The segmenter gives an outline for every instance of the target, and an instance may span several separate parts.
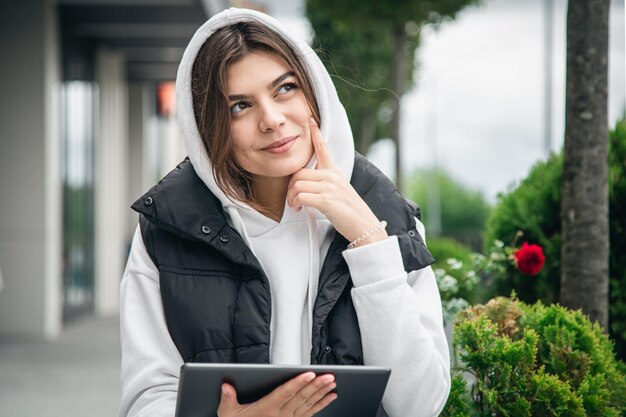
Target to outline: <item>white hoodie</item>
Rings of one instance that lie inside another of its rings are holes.
[[[298,213],[285,204],[285,211],[280,222],[273,221],[241,202],[229,199],[218,187],[213,176],[210,162],[196,126],[191,97],[191,70],[197,53],[207,38],[219,28],[242,21],[254,20],[265,24],[282,35],[298,50],[308,68],[320,110],[322,134],[335,162],[345,177],[350,178],[355,157],[350,126],[329,75],[318,57],[306,43],[292,37],[276,19],[255,11],[231,8],[216,15],[199,28],[186,49],[179,68],[176,85],[179,126],[191,161],[197,174],[220,200],[230,223],[244,238],[260,262],[270,282],[272,305],[270,357],[272,363],[291,364],[308,364],[311,347],[311,314],[320,268],[333,235],[332,225],[318,210],[306,209]],[[407,273],[404,269],[397,238],[392,236],[386,240],[342,252],[354,282],[352,296],[361,332],[365,365],[389,366],[393,371],[382,403],[390,417],[435,416],[443,409],[450,387],[448,346],[443,329],[441,303],[433,272],[430,267]],[[159,289],[159,273],[146,251],[139,228],[137,228],[121,286],[122,397],[120,416],[174,417],[179,371],[183,361],[167,330]],[[418,221],[418,232],[424,237],[423,225]],[[306,235],[308,244],[301,244]]]

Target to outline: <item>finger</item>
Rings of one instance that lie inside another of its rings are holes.
[[[321,209],[322,203],[324,199],[323,195],[314,193],[299,192],[292,200],[292,206],[298,211],[303,207],[312,207],[317,209],[323,212]]]
[[[321,181],[323,172],[321,171],[316,171],[312,169],[302,168],[296,172],[292,175],[288,184],[288,189],[292,187],[294,183],[301,180],[312,181]]]
[[[315,373],[311,372],[305,372],[293,378],[275,389],[260,401],[266,402],[274,409],[283,407],[285,403],[295,396],[302,388],[315,379]]]
[[[319,376],[304,387],[280,409],[289,415],[293,414],[297,415],[301,415],[314,406],[329,390],[324,391],[321,395],[318,395],[319,391],[323,391],[329,384],[334,383],[334,376],[329,374]],[[297,413],[294,413],[295,410],[301,410]]]
[[[303,168],[298,171],[292,175],[288,184],[288,191],[293,188],[294,184],[299,181],[315,181],[319,182],[324,181],[332,181],[332,175],[336,172],[329,170],[321,171],[317,170]]]
[[[316,391],[309,395],[308,399],[295,410],[294,414],[299,416],[302,415],[307,415],[314,406],[320,401],[329,393],[336,388],[336,384],[333,380],[329,380],[328,382]]]
[[[337,393],[332,392],[327,394],[310,409],[308,411],[303,417],[309,417],[314,415],[319,412],[326,407],[336,399],[338,398]]]
[[[310,117],[309,126],[310,124],[311,137],[313,144],[317,160],[316,169],[329,169],[334,167],[334,162],[331,155],[318,126],[314,119]]]
[[[221,388],[221,394],[220,403],[217,412],[219,416],[225,416],[230,415],[239,407],[239,403],[238,403],[235,389],[230,384],[224,383]]]
[[[290,207],[298,208],[292,205],[293,199],[300,193],[304,192],[317,194],[320,193],[326,189],[326,185],[322,182],[314,181],[299,180],[294,183],[289,187],[287,195],[287,202]]]

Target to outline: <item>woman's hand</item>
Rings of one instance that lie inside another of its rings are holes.
[[[311,118],[309,124],[311,138],[317,159],[317,164],[315,169],[304,168],[293,174],[288,187],[287,201],[290,206],[298,210],[303,206],[314,207],[323,213],[330,221],[336,230],[351,242],[378,226],[379,220],[347,180],[343,176],[335,164],[322,136],[321,132],[315,121]],[[378,241],[388,237],[384,229],[367,238],[362,244]]]
[[[328,374],[317,376],[311,371],[301,374],[278,387],[269,394],[255,402],[247,404],[238,404],[235,389],[229,384],[223,383],[220,404],[217,411],[218,417],[310,417],[323,409],[337,398],[337,393],[330,393],[336,386],[333,375]]]

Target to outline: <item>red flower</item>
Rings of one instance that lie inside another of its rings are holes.
[[[524,242],[520,248],[514,252],[515,259],[518,270],[523,273],[529,275],[535,275],[543,268],[545,261],[545,256],[541,246]]]

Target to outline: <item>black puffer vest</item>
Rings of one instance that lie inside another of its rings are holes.
[[[159,271],[161,293],[167,325],[172,338],[185,362],[269,363],[271,300],[269,282],[260,264],[239,234],[227,224],[221,204],[196,174],[190,162],[186,160],[131,206],[139,213],[142,236],[149,254]],[[341,255],[348,242],[337,232],[323,262],[313,314],[311,364],[363,364],[361,340],[357,317],[350,294],[352,283],[347,265]],[[351,184],[379,219],[387,220],[387,233],[398,236],[405,270],[410,271],[426,267],[435,262],[415,229],[419,208],[402,197],[392,183],[376,168],[363,157],[356,154]]]

